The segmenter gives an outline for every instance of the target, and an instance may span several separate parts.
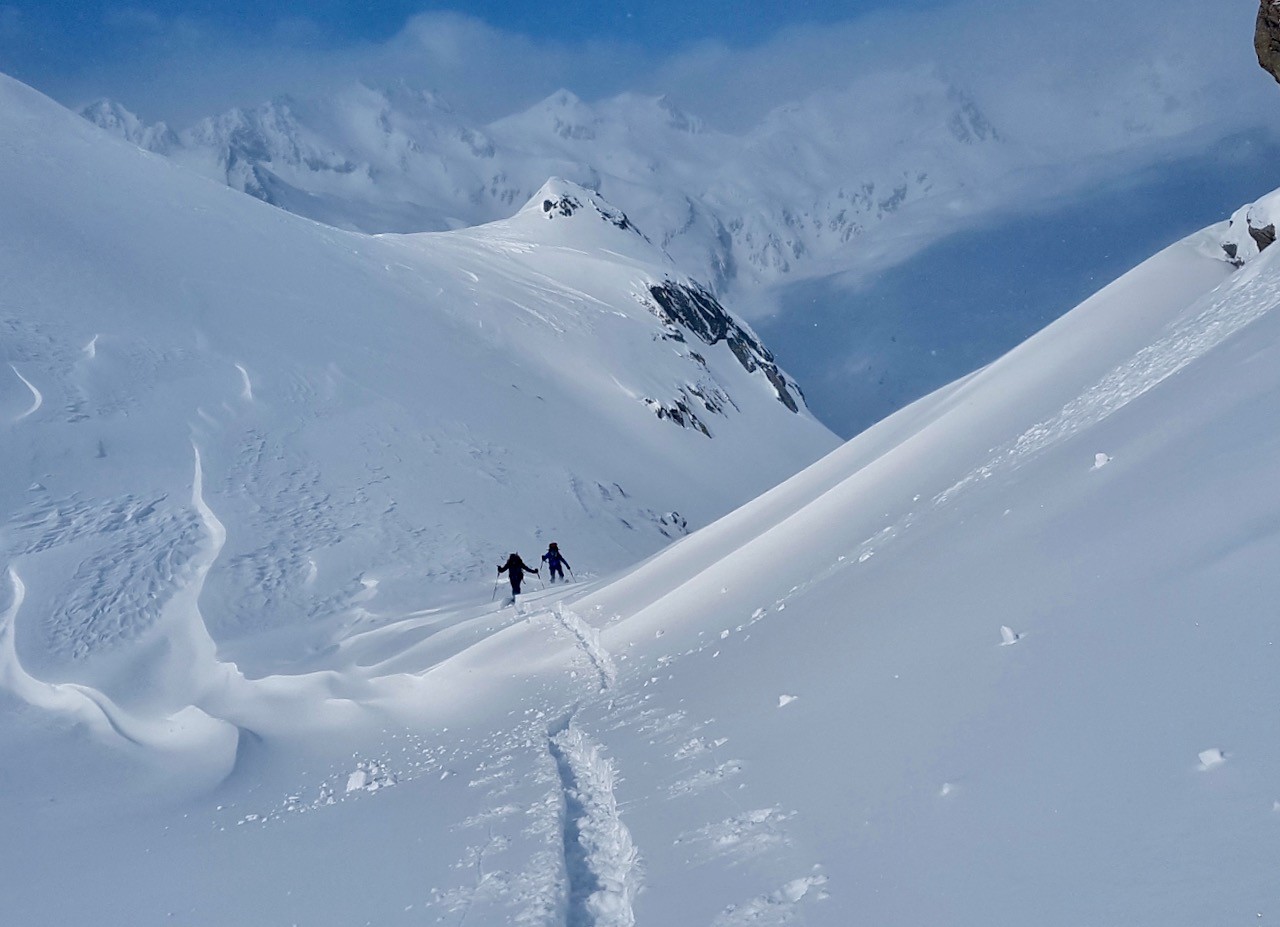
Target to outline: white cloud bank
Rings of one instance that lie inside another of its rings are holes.
[[[633,44],[536,39],[503,31],[468,16],[443,12],[416,15],[389,41],[334,47],[304,20],[281,22],[270,34],[246,40],[188,17],[161,19],[118,14],[108,28],[127,33],[136,52],[124,58],[84,67],[80,75],[52,80],[44,88],[72,106],[99,96],[112,96],[149,118],[180,124],[234,105],[252,105],[279,94],[318,95],[360,79],[378,84],[400,81],[435,91],[472,119],[487,120],[520,110],[562,86],[589,100],[628,90],[670,95],[684,107],[727,129],[745,129],[777,106],[846,87],[874,74],[929,67],[968,90],[1002,131],[1082,159],[1111,151],[1117,139],[1207,131],[1216,135],[1272,123],[1274,88],[1251,58],[1255,0],[1173,0],[1158,7],[1135,0],[1081,0],[1066,4],[1013,0],[971,0],[938,7],[878,13],[835,25],[790,28],[749,49],[708,42],[680,46],[660,58]]]

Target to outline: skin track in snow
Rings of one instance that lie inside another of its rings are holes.
[[[639,854],[622,819],[614,795],[616,774],[612,764],[603,754],[600,747],[569,721],[549,736],[548,745],[557,767],[564,801],[564,837],[567,880],[567,927],[634,927],[636,921],[632,906],[641,884]]]

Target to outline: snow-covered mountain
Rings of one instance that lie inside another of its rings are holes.
[[[1170,246],[990,366],[897,412],[808,469],[627,571],[537,591],[514,611],[487,603],[488,586],[467,585],[450,606],[408,575],[437,562],[451,502],[518,487],[475,517],[485,535],[527,531],[549,465],[494,446],[560,449],[580,488],[624,470],[629,497],[691,484],[715,492],[685,448],[733,448],[722,461],[730,489],[775,442],[825,437],[723,344],[695,348],[742,412],[695,410],[713,438],[671,419],[670,396],[690,375],[699,324],[659,319],[655,311],[720,318],[687,280],[659,296],[650,250],[622,216],[583,191],[559,187],[506,223],[465,233],[376,239],[310,226],[124,148],[12,84],[3,84],[6,343],[13,375],[1,396],[8,571],[0,596],[0,920],[15,924],[376,924],[627,926],[1265,924],[1280,906],[1275,607],[1280,505],[1275,489],[1280,404],[1280,250],[1247,250],[1272,202]],[[325,628],[326,647],[309,622],[273,620],[314,602],[325,611],[328,576],[360,576],[351,600],[370,614]],[[611,534],[592,525],[619,513],[584,500],[572,527],[588,560],[608,558]],[[582,218],[609,250],[583,248]],[[379,551],[382,563],[415,568],[355,570]],[[596,353],[569,356],[586,328]],[[429,390],[467,411],[451,420]],[[474,475],[445,464],[468,454]]]
[[[625,565],[747,500],[837,445],[836,439],[805,410],[799,390],[754,335],[615,209],[579,186],[553,179],[510,219],[464,231],[381,238],[339,231],[266,206],[117,140],[10,80],[3,83],[0,256],[0,420],[8,436],[0,448],[0,553],[21,567],[32,608],[45,617],[25,627],[20,646],[33,666],[60,674],[82,660],[99,667],[106,652],[132,654],[166,633],[166,608],[196,572],[210,535],[190,497],[193,477],[226,533],[225,551],[204,595],[214,636],[225,646],[246,631],[302,627],[315,647],[328,646],[335,628],[377,619],[479,579],[487,596],[496,564],[512,549],[532,559],[557,538],[581,575]]]
[[[145,126],[118,103],[103,100],[83,109],[86,118],[124,137],[282,208],[344,228],[373,232],[456,228],[495,220],[531,197],[547,176],[563,176],[602,194],[621,207],[687,270],[723,294],[793,275],[828,273],[908,245],[885,236],[858,248],[866,231],[927,198],[939,205],[919,221],[934,234],[947,217],[980,207],[992,182],[1042,159],[1003,139],[975,102],[958,88],[928,72],[867,77],[844,90],[778,109],[744,135],[713,130],[666,99],[626,94],[590,105],[563,89],[528,110],[483,126],[468,125],[435,96],[401,87],[383,91],[361,86],[322,100],[284,99],[206,119],[176,134],[165,125]]]

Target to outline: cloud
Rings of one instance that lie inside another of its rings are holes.
[[[625,42],[533,38],[500,29],[457,12],[417,14],[387,41],[337,44],[307,19],[291,18],[258,35],[246,36],[189,16],[165,18],[125,7],[111,14],[110,25],[121,52],[49,82],[57,97],[71,106],[107,94],[148,117],[179,125],[235,105],[252,105],[280,94],[323,95],[360,80],[376,84],[402,81],[437,92],[465,116],[484,121],[513,113],[564,86],[588,101],[628,90],[666,95],[723,129],[745,131],[774,107],[856,85],[872,76],[924,70],[942,75],[973,97],[1002,132],[1042,146],[1060,156],[1089,157],[1148,133],[1153,139],[1211,129],[1220,133],[1264,121],[1275,90],[1252,61],[1251,35],[1257,0],[1171,0],[1158,6],[1126,0],[1075,0],[1067,4],[1037,0],[963,0],[943,6],[917,5],[828,25],[789,28],[747,48],[703,41],[656,54]]]
[[[841,24],[786,30],[760,46],[739,51],[715,45],[686,50],[665,61],[652,83],[686,101],[688,106],[744,126],[758,119],[761,111],[831,88],[848,86],[871,74],[927,69],[940,73],[974,96],[997,124],[1053,145],[1074,145],[1083,130],[1131,133],[1146,124],[1153,131],[1200,122],[1257,121],[1266,108],[1266,79],[1253,60],[1251,39],[1257,0],[1175,0],[1157,5],[1111,0],[1078,0],[1068,3],[975,1],[938,8],[882,13]]]

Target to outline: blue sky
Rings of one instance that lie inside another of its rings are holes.
[[[1052,119],[1042,99],[1085,109],[1105,107],[1117,81],[1130,80],[1136,62],[1148,61],[1161,82],[1220,99],[1224,110],[1240,109],[1239,83],[1262,81],[1239,51],[1249,49],[1258,0],[1167,0],[1154,9],[1148,0],[800,0],[754,3],[741,0],[630,0],[626,2],[474,0],[459,4],[407,0],[288,0],[185,3],[163,0],[0,0],[0,69],[74,107],[104,96],[118,100],[149,121],[163,119],[178,127],[235,105],[251,106],[281,94],[321,95],[360,80],[376,85],[399,81],[437,92],[462,114],[480,122],[517,112],[563,86],[589,101],[628,90],[668,96],[723,129],[747,128],[772,108],[851,83],[862,74],[908,68],[936,68],[998,112],[1008,126]]]
[[[76,57],[95,51],[113,53],[126,49],[132,40],[130,24],[137,28],[150,16],[157,21],[189,20],[249,41],[256,36],[308,32],[318,41],[344,45],[359,40],[380,41],[393,37],[417,13],[444,11],[469,15],[499,28],[539,38],[614,39],[657,50],[669,49],[671,45],[714,38],[737,44],[754,43],[791,24],[842,22],[876,9],[910,6],[903,0],[802,0],[748,4],[735,0],[640,0],[605,4],[592,0],[561,0],[551,3],[480,0],[459,3],[401,0],[355,3],[342,0],[277,0],[267,3],[186,3],[169,0],[63,0],[59,2],[17,2],[0,4],[40,28],[47,42],[40,51],[54,67],[74,68]]]
[[[226,2],[181,3],[174,0],[0,0],[0,69],[72,105],[97,96],[146,96],[133,105],[172,119],[185,115],[178,92],[204,100],[218,95],[198,88],[199,75],[182,73],[184,61],[200,72],[195,56],[231,69],[245,61],[260,75],[263,59],[276,55],[309,71],[327,55],[337,68],[394,44],[415,19],[451,23],[470,22],[491,40],[502,35],[547,44],[563,52],[578,47],[598,50],[591,62],[599,87],[611,89],[608,60],[614,60],[615,84],[645,70],[648,61],[666,59],[690,47],[713,45],[735,50],[762,44],[786,29],[844,23],[877,11],[928,7],[944,0],[797,0],[790,2],[744,3],[739,0],[631,0],[619,3],[567,0],[552,3],[480,0],[458,3],[397,0],[356,3],[339,0],[275,0],[266,3]],[[168,95],[146,85],[162,74],[174,86]],[[566,68],[566,76],[583,77]]]

